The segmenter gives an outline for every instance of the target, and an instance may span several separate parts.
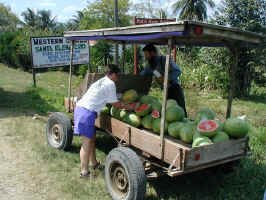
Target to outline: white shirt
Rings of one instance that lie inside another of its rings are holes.
[[[87,91],[77,103],[76,105],[80,107],[83,107],[89,110],[99,113],[107,103],[114,103],[118,101],[116,93],[116,87],[114,81],[113,81],[107,76],[105,76],[97,81],[91,85]]]

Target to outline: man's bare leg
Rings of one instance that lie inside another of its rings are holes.
[[[98,162],[96,159],[96,151],[95,144],[96,138],[95,133],[93,137],[91,140],[91,154],[89,156],[89,162],[90,166],[95,166]]]
[[[81,136],[82,140],[82,145],[80,151],[81,170],[82,175],[83,174],[87,174],[88,172],[89,156],[91,155],[92,149],[92,139],[90,139],[84,136]]]

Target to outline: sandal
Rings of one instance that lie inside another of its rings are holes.
[[[104,165],[103,165],[99,162],[98,161],[95,165],[91,166],[90,167],[94,170],[99,169],[100,170],[104,169]]]
[[[89,170],[87,173],[80,173],[80,178],[89,178],[91,175]]]

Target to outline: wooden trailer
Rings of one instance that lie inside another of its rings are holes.
[[[211,145],[194,148],[178,140],[169,137],[164,134],[166,102],[168,81],[169,64],[173,45],[208,46],[225,46],[229,48],[232,53],[232,57],[233,63],[229,73],[231,86],[229,91],[228,104],[226,113],[226,117],[231,116],[231,108],[233,97],[234,80],[240,47],[258,47],[262,44],[265,44],[265,36],[258,34],[231,28],[190,21],[176,22],[105,29],[78,31],[70,31],[65,33],[65,37],[72,41],[72,49],[75,40],[105,40],[122,44],[142,44],[153,43],[159,45],[168,45],[164,77],[164,84],[160,136],[144,129],[136,128],[109,116],[100,115],[96,121],[96,126],[113,136],[120,145],[108,154],[105,165],[105,179],[108,190],[113,199],[138,200],[144,198],[146,189],[146,173],[154,166],[170,176],[176,176],[232,161],[237,160],[245,156],[248,151],[248,137],[217,143]],[[73,135],[71,127],[71,120],[61,113],[55,113],[48,119],[47,130],[47,136],[48,144],[59,149],[65,149],[71,145]],[[128,89],[135,89],[141,93],[147,93],[151,80],[137,75],[122,75],[117,87],[122,92]],[[80,87],[78,92],[80,96],[86,91],[90,84],[104,75],[88,73]],[[70,72],[72,67],[73,50],[71,56]],[[71,84],[71,73],[70,75],[70,86]]]

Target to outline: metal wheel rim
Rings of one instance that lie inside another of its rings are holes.
[[[60,146],[61,142],[62,144],[63,134],[63,130],[62,126],[61,126],[58,124],[54,124],[51,128],[49,132],[49,140],[53,145],[54,146]]]
[[[128,194],[129,186],[128,176],[125,169],[124,168],[120,163],[116,162],[115,162],[111,164],[109,170],[110,168],[109,172],[111,183],[112,188],[119,197],[119,198],[123,198],[124,197]]]

